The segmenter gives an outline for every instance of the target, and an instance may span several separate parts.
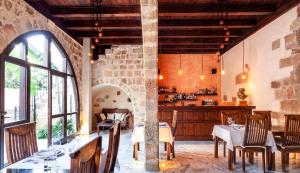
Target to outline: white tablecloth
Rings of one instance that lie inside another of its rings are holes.
[[[165,122],[160,122],[159,129],[159,141],[162,142],[168,142],[172,144],[172,143],[174,140],[170,126]],[[136,126],[135,125],[133,132],[131,140],[132,144],[134,144],[138,142],[144,142],[144,139],[145,129],[143,124],[141,124]]]
[[[6,168],[21,169],[44,169],[44,161],[41,159],[40,158],[39,162],[35,164],[32,160],[34,159],[33,157],[30,157],[26,158],[6,167]],[[68,152],[67,152],[62,156],[57,158],[54,168],[50,169],[53,170],[57,169],[62,170],[70,170],[71,159]],[[93,135],[80,136],[78,140],[74,140],[71,142],[74,142],[74,151],[78,148],[86,144],[94,139],[99,135],[96,134],[91,134]],[[67,146],[68,144],[65,145],[65,146],[67,150]]]
[[[222,140],[226,141],[227,145],[226,145],[228,149],[233,150],[234,146],[240,146],[243,144],[245,128],[244,127],[240,128],[235,127],[226,125],[215,125],[213,129],[212,135],[215,137],[221,138]],[[266,146],[270,146],[272,148],[272,152],[275,152],[276,150],[276,144],[273,135],[271,131],[269,131],[268,134],[267,139]]]

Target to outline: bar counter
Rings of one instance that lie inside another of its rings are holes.
[[[212,135],[211,135],[214,125],[221,124],[221,112],[226,112],[232,114],[237,118],[239,122],[245,122],[246,116],[252,113],[252,109],[256,106],[158,106],[158,117],[159,121],[168,122],[170,126],[172,123],[173,111],[177,109],[178,113],[177,129],[176,131],[175,140],[212,140]]]

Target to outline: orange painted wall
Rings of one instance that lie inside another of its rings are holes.
[[[160,69],[160,73],[163,75],[164,79],[158,81],[159,86],[166,86],[170,87],[175,86],[177,90],[177,92],[190,93],[196,92],[197,88],[200,89],[208,88],[211,89],[212,87],[217,88],[218,93],[218,97],[211,97],[218,101],[220,100],[221,84],[220,64],[216,55],[212,54],[203,54],[203,73],[206,79],[202,80],[200,78],[202,70],[202,54],[181,54],[182,72],[184,72],[180,75],[178,75],[178,71],[180,66],[180,54],[160,54],[158,61],[158,68]],[[217,74],[213,75],[212,76],[211,72],[212,67],[217,69]]]

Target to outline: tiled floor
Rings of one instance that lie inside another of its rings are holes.
[[[160,172],[173,173],[216,173],[231,172],[227,170],[227,159],[223,157],[222,149],[223,145],[220,144],[219,149],[219,158],[217,159],[214,158],[214,147],[213,142],[193,141],[176,141],[175,144],[176,158],[170,161],[166,161],[166,153],[163,149],[163,144],[161,144],[160,151]],[[118,157],[119,165],[120,165],[116,172],[125,173],[144,173],[144,154],[143,143],[141,146],[141,151],[138,152],[139,160],[135,161],[132,156],[133,152],[133,147],[130,140],[131,138],[131,132],[122,132],[121,139]],[[254,165],[246,164],[246,172],[256,173],[257,172],[262,172],[261,161],[261,156],[255,157]],[[291,159],[290,162],[289,172],[294,173],[300,173],[300,159]],[[281,166],[280,155],[279,151],[276,155],[276,172],[281,172]],[[234,167],[235,171],[234,172],[242,172],[241,167],[241,158],[237,156],[237,163]],[[104,141],[104,145],[107,145],[107,136],[105,133]]]

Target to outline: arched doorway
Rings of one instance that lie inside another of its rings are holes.
[[[128,109],[133,115],[134,117],[134,103],[133,105],[134,100],[126,91],[119,87],[110,85],[98,85],[97,87],[93,87],[93,91],[92,89],[93,95],[92,99],[93,101],[93,106],[92,111],[93,109],[93,114],[102,112],[102,110],[107,108],[109,109],[113,108],[114,110],[115,108],[122,109]],[[93,119],[93,123],[92,125],[93,129],[96,129],[96,120],[94,116]]]
[[[5,166],[6,160],[4,146],[5,142],[4,133],[4,128],[32,121],[36,121],[37,125],[37,135],[39,148],[68,137],[78,129],[79,111],[79,103],[76,77],[71,63],[65,51],[62,46],[54,36],[49,31],[33,31],[21,35],[8,45],[6,49],[2,52],[0,60],[0,111],[1,115],[0,130],[0,141],[1,155],[0,159],[1,167]]]

